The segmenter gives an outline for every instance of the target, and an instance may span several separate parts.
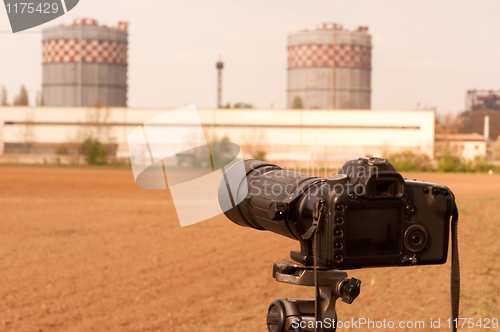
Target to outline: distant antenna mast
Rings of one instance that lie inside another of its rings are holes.
[[[216,64],[216,66],[218,73],[218,78],[217,97],[217,108],[222,108],[222,70],[224,65],[222,61],[221,62],[221,58],[219,55],[219,60]]]

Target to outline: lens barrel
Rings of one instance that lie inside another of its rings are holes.
[[[221,201],[223,192],[231,189],[230,193],[235,203],[231,209],[227,209],[224,213],[230,220],[239,225],[261,230],[267,230],[297,240],[312,222],[312,201],[308,203],[301,202],[310,194],[310,189],[320,183],[324,183],[324,179],[286,170],[278,166],[257,160],[243,160],[246,173],[246,179],[234,175],[238,168],[236,163],[227,171],[219,186],[219,201]]]

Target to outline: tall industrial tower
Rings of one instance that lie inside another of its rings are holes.
[[[217,108],[221,108],[222,106],[222,76],[223,62],[222,62],[220,57],[219,56],[219,60],[216,64],[216,66],[218,73],[218,77],[217,96]]]
[[[61,25],[45,29],[42,34],[43,48],[43,76],[42,83],[44,106],[94,106],[98,103],[104,106],[127,107],[127,78],[128,62],[127,58],[128,44],[128,22],[118,22],[116,27],[99,26],[97,20],[82,18],[84,19],[75,19],[72,25]]]
[[[371,109],[371,53],[372,49],[371,38],[367,27],[361,26],[353,31],[343,29],[341,25],[330,23],[324,23],[318,25],[316,30],[307,30],[288,35],[288,78],[287,101],[288,108],[353,109]]]

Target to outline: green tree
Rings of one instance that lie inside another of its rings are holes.
[[[462,113],[461,118],[463,125],[458,132],[463,133],[475,133],[484,134],[484,120],[485,116],[489,116],[490,126],[489,138],[494,141],[500,136],[500,110],[475,110],[471,112],[466,112]]]
[[[89,137],[83,143],[80,148],[81,152],[85,155],[85,158],[88,164],[93,165],[105,165],[107,162],[107,148],[103,145],[96,139]]]
[[[387,155],[387,160],[394,166],[396,170],[400,172],[417,171],[428,171],[432,169],[430,159],[428,155],[422,154],[417,154],[411,151],[402,151]]]
[[[15,97],[14,101],[14,105],[17,106],[29,106],[29,100],[28,93],[24,85],[22,85],[19,94]]]
[[[215,136],[214,139],[210,144],[210,153],[213,164],[216,168],[221,165],[226,165],[234,159],[234,155],[231,153],[233,147],[230,143],[230,138],[226,135],[219,139]]]
[[[57,146],[55,153],[56,151],[56,155],[68,155],[69,153],[69,151],[67,147],[65,146],[59,146],[58,148]]]
[[[39,90],[37,91],[36,104],[38,106],[44,106],[44,103],[43,92]]]
[[[5,87],[6,86],[2,86],[1,88],[0,95],[1,95],[0,100],[0,106],[8,106],[7,97],[7,91]]]
[[[252,109],[254,108],[252,104],[247,103],[243,102],[237,102],[239,103],[235,103],[231,108],[231,104],[229,103],[222,107],[223,108],[232,109],[230,108],[239,109]]]
[[[25,125],[20,127],[20,135],[24,144],[23,153],[32,153],[33,147],[36,139],[35,128],[35,113],[33,108],[26,113],[25,118]]]
[[[257,160],[266,161],[265,159],[266,155],[266,152],[262,150],[260,150],[256,151],[253,155],[252,158]]]
[[[291,108],[294,109],[302,109],[304,108],[302,99],[298,96],[294,96],[296,97],[293,99]]]
[[[441,172],[458,172],[463,171],[464,168],[461,161],[459,157],[449,152],[445,152],[438,156],[438,170]]]
[[[253,105],[248,103],[240,102],[234,104],[233,108],[238,109],[252,109],[253,107]]]
[[[497,170],[497,167],[489,162],[487,158],[484,156],[476,156],[473,164],[474,166],[473,168],[474,172],[482,173],[486,173],[490,170]]]

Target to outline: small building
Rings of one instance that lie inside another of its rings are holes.
[[[486,156],[486,142],[484,136],[477,133],[470,134],[435,134],[435,146],[436,154],[446,151],[454,152],[464,160],[471,161],[478,157],[482,157]]]

